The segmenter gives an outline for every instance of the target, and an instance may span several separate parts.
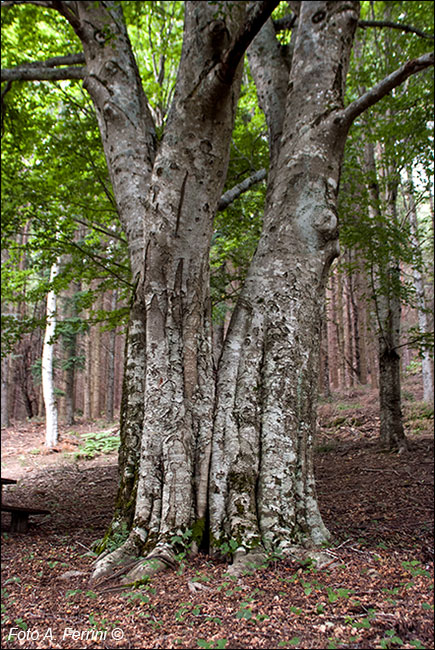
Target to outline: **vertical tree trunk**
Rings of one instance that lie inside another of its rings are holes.
[[[403,424],[401,404],[400,357],[398,352],[400,344],[400,330],[401,308],[399,287],[400,283],[400,267],[388,261],[388,264],[377,264],[373,271],[375,286],[371,287],[374,293],[376,310],[378,345],[379,381],[380,413],[380,442],[385,448],[402,450],[407,448],[407,444]],[[380,210],[381,200],[377,178],[375,151],[372,143],[366,141],[364,152],[364,163],[370,183],[368,189],[370,198],[369,213],[373,220],[377,220],[380,226]],[[392,220],[397,221],[396,211],[397,181],[392,173],[387,184],[384,208]]]
[[[328,328],[326,310],[322,318],[321,335],[320,358],[319,388],[324,397],[328,398],[331,394],[330,383],[329,360],[328,337]]]
[[[146,252],[135,261],[130,252],[137,287],[133,302],[126,356],[126,379],[130,393],[123,402],[121,420],[122,448],[128,450],[120,458],[121,478],[116,522],[132,521],[132,529],[126,544],[99,565],[97,572],[103,572],[126,555],[142,550],[152,551],[154,555],[171,555],[171,538],[176,532],[196,525],[202,532],[205,520],[214,392],[209,292],[209,251],[213,220],[225,181],[231,135],[241,76],[241,65],[232,68],[216,67],[222,47],[231,42],[243,23],[246,3],[225,3],[225,22],[216,19],[214,6],[201,2],[186,3],[184,42],[174,100],[162,142],[153,162],[152,175],[146,179],[149,187],[140,198],[138,216],[142,224],[145,195],[146,217],[142,234]],[[88,87],[100,112],[105,113],[99,95],[105,88],[89,80]],[[119,160],[114,161],[112,142],[105,155],[119,185]],[[96,76],[101,76],[101,49],[97,53]],[[143,168],[143,146],[137,157],[138,170]],[[124,445],[127,435],[133,445]],[[141,445],[134,446],[135,438]],[[134,405],[135,394],[139,403]]]
[[[250,49],[250,62],[260,101],[268,122],[272,153],[262,234],[228,331],[218,372],[217,396],[210,478],[210,521],[213,547],[217,550],[222,541],[235,540],[239,547],[234,562],[243,566],[257,546],[291,552],[295,545],[319,544],[329,538],[317,506],[312,461],[312,449],[316,423],[316,394],[320,332],[326,279],[331,262],[338,252],[336,206],[341,159],[347,131],[334,118],[334,109],[341,106],[351,43],[358,16],[358,4],[342,5],[303,1],[300,10],[289,81],[284,87],[284,102],[278,92],[274,97],[267,78],[274,74],[280,59],[268,31],[264,27]],[[316,78],[316,92],[312,95],[307,91]],[[308,50],[314,54],[309,62],[304,54]],[[263,58],[267,51],[267,66]]]
[[[359,267],[355,274],[354,280],[355,282],[355,290],[353,294],[354,328],[354,332],[356,351],[358,377],[361,384],[367,384],[367,375],[368,371],[367,366],[368,362],[367,357],[367,347],[368,341],[367,322],[366,318],[367,312],[366,298],[364,298],[363,281],[362,276],[365,271],[359,259]]]
[[[57,407],[54,389],[53,365],[54,351],[54,343],[53,339],[56,327],[56,293],[52,287],[47,296],[47,318],[42,358],[42,382],[44,399],[46,416],[46,430],[45,445],[49,448],[54,447],[58,441]],[[50,273],[50,282],[52,283],[59,271],[59,264],[57,260],[52,266]]]
[[[407,443],[404,431],[401,404],[401,388],[400,355],[398,351],[400,347],[401,313],[401,302],[399,290],[400,282],[400,268],[398,264],[388,268],[384,274],[387,278],[388,291],[380,291],[377,298],[379,321],[379,374],[380,396],[380,441],[384,448],[402,450],[407,448]],[[392,219],[397,220],[396,211],[397,183],[393,180],[389,185],[389,191],[386,206]]]
[[[424,283],[424,278],[422,273],[416,264],[413,269],[413,276],[414,286],[416,293],[416,303],[419,327],[421,333],[426,335],[429,331]],[[433,377],[432,362],[428,348],[423,346],[422,357],[421,355],[422,365],[423,397],[425,402],[433,402],[434,396]],[[413,192],[412,175],[408,169],[407,174],[407,180],[408,186],[406,191],[409,213],[409,220],[411,229],[412,241],[415,250],[420,250],[417,213]]]
[[[101,324],[98,323],[91,328],[92,363],[91,368],[91,416],[93,420],[100,418],[101,414],[101,395],[100,388],[102,384],[102,337]],[[101,293],[97,301],[97,309],[103,309],[103,296]]]
[[[344,316],[343,293],[343,285],[341,272],[337,267],[336,271],[337,289],[336,293],[337,303],[337,316],[336,327],[339,353],[340,375],[340,387],[343,389],[348,386],[348,374],[349,370],[346,362],[345,339]]]
[[[1,428],[8,428],[10,423],[9,416],[9,355],[2,359],[1,364]]]
[[[333,273],[330,274],[329,286],[327,289],[327,309],[327,340],[330,376],[330,381],[333,389],[338,389],[339,385],[338,354],[338,350],[336,326],[336,311],[335,290],[333,278]]]
[[[346,350],[346,358],[349,382],[349,387],[354,386],[356,373],[355,365],[354,344],[353,315],[351,295],[352,295],[352,277],[349,273],[345,279],[345,285],[347,290],[345,294],[345,302],[346,310],[345,314],[346,318],[346,337],[347,341]]]
[[[114,327],[109,333],[109,340],[107,352],[107,375],[106,388],[105,411],[105,418],[108,422],[112,422],[114,418],[114,405],[115,383],[115,355],[116,337],[117,333]],[[111,297],[111,306],[110,304],[111,311],[115,311],[117,303],[117,291],[113,289]]]
[[[381,324],[381,329],[379,333],[379,379],[380,401],[380,442],[386,449],[406,449],[407,445],[403,425],[403,418],[401,408],[400,356],[397,351],[400,341],[400,327],[401,309],[400,300],[395,296],[390,297],[381,295],[378,299],[378,308]],[[400,274],[399,269],[390,269],[391,274]]]
[[[73,330],[74,325],[73,323],[63,337],[63,344],[65,352],[65,423],[69,426],[74,425],[75,405],[75,389],[76,367],[77,343],[77,333]],[[71,305],[65,312],[67,316],[71,316],[74,320],[78,316],[75,299],[75,295],[80,288],[80,284],[73,282],[72,289],[72,294],[66,300],[71,301]]]
[[[92,419],[91,407],[91,380],[92,358],[92,350],[91,327],[89,326],[84,336],[85,361],[84,374],[83,404],[83,417],[86,422]],[[87,310],[86,317],[89,322],[89,310]]]

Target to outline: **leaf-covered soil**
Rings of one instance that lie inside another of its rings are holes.
[[[2,512],[2,643],[8,648],[433,648],[433,412],[415,399],[406,403],[406,419],[410,450],[400,455],[382,452],[377,444],[378,414],[376,395],[369,391],[357,391],[352,395],[322,404],[316,454],[316,470],[321,511],[334,540],[326,550],[332,561],[322,570],[271,557],[268,566],[242,578],[229,577],[226,563],[214,563],[205,555],[181,563],[179,571],[160,574],[139,589],[122,593],[94,591],[88,582],[92,569],[91,543],[102,537],[109,522],[116,491],[116,454],[101,455],[89,460],[76,459],[77,433],[91,430],[85,423],[65,433],[56,453],[43,454],[43,424],[26,424],[3,431],[2,476],[20,479],[18,485],[3,489],[4,502],[50,509],[51,515],[34,517],[27,534],[10,534],[8,515]]]

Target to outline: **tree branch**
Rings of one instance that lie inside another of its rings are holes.
[[[30,65],[29,67],[23,66],[11,69],[1,69],[1,81],[41,81],[45,80],[54,81],[70,79],[83,79],[85,75],[86,69],[85,67],[70,67],[54,69],[42,66],[38,68],[34,65]]]
[[[408,33],[414,33],[420,37],[429,39],[434,40],[434,35],[428,34],[412,26],[404,24],[396,23],[389,21],[363,20],[359,20],[358,27],[365,29],[365,28],[370,27],[378,27],[382,28],[385,27],[402,31]]]
[[[434,35],[428,34],[419,29],[407,24],[396,23],[391,21],[365,20],[358,20],[358,27],[363,29],[371,27],[384,28],[384,27],[394,29],[408,33],[413,33],[420,37],[432,40],[434,40]],[[288,30],[293,28],[297,19],[297,14],[290,14],[278,19],[273,20],[273,23],[276,33],[283,31]]]
[[[242,181],[226,192],[222,195],[218,204],[218,211],[222,211],[226,208],[243,193],[250,189],[253,185],[265,179],[266,177],[266,169],[261,169]]]
[[[52,8],[53,2],[46,0],[2,0],[1,7],[8,7],[16,5],[29,4],[46,7],[48,8]]]
[[[224,53],[220,67],[219,78],[225,83],[231,83],[235,71],[247,48],[280,1],[281,0],[263,0],[250,3],[247,16],[242,27],[227,50]]]
[[[351,103],[342,111],[336,119],[349,127],[356,118],[370,107],[379,101],[391,91],[405,81],[408,77],[429,67],[434,65],[434,53],[431,52],[409,61],[393,72],[356,100]]]
[[[69,78],[83,78],[85,72],[85,68],[76,68],[72,67],[62,68],[58,70],[50,70],[53,68],[64,65],[69,66],[85,63],[85,57],[83,52],[66,55],[53,57],[42,61],[37,61],[21,64],[13,68],[1,70],[1,81],[34,80],[55,80]]]
[[[15,69],[34,67],[38,67],[51,68],[59,66],[67,65],[86,64],[84,52],[75,53],[66,55],[53,57],[45,60],[32,62],[27,63],[19,65],[14,68]]]

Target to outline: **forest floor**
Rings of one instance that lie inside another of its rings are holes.
[[[418,389],[405,393],[405,418],[410,450],[400,455],[382,452],[377,443],[379,419],[377,397],[371,390],[358,390],[322,403],[316,453],[316,471],[320,509],[334,540],[326,550],[332,562],[323,570],[272,557],[266,567],[238,578],[228,575],[226,564],[213,562],[205,555],[181,563],[179,570],[160,574],[139,589],[118,593],[95,591],[88,582],[92,569],[91,543],[103,536],[110,518],[116,492],[117,452],[98,455],[88,460],[76,457],[81,433],[101,430],[101,423],[79,425],[63,433],[57,453],[43,453],[43,423],[23,423],[3,431],[2,476],[19,479],[18,485],[4,488],[4,502],[50,509],[51,515],[34,517],[27,534],[8,533],[9,514],[2,514],[2,644],[9,648],[433,648],[433,440],[433,411],[419,401]]]

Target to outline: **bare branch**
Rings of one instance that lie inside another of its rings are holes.
[[[16,5],[29,4],[51,8],[53,7],[53,2],[49,1],[41,0],[2,0],[1,7],[8,7]]]
[[[85,67],[70,67],[53,69],[42,66],[38,68],[34,65],[27,66],[21,66],[11,69],[1,69],[1,81],[41,81],[45,80],[54,81],[70,79],[83,79],[85,75],[86,69]]]
[[[434,35],[422,31],[414,26],[390,21],[366,20],[358,20],[358,27],[363,29],[371,27],[382,28],[389,28],[394,29],[408,33],[412,33],[422,38],[434,40]],[[275,31],[277,33],[281,31],[289,30],[293,28],[297,19],[297,14],[290,14],[278,19],[273,20]]]
[[[364,29],[370,27],[377,27],[381,28],[385,27],[402,31],[408,33],[414,33],[420,37],[429,39],[434,40],[434,35],[428,34],[412,26],[404,24],[391,22],[391,21],[362,20],[361,20],[360,19],[357,26]]]
[[[345,108],[336,119],[338,123],[341,122],[349,127],[356,118],[366,110],[379,101],[391,91],[402,83],[410,76],[434,65],[434,53],[431,52],[409,61],[389,75],[360,97]]]
[[[234,73],[247,48],[277,5],[278,5],[280,0],[261,0],[250,4],[247,16],[241,29],[227,50],[224,54],[219,75],[222,81],[227,83],[231,82]]]
[[[60,56],[53,57],[45,60],[32,62],[27,63],[18,65],[15,69],[34,67],[42,67],[51,68],[64,65],[86,64],[84,52],[79,53],[69,54],[68,55]]]
[[[260,182],[266,178],[266,169],[261,169],[250,176],[223,194],[220,199],[218,206],[218,211],[222,211],[226,208],[243,193],[250,189],[253,185]]]
[[[76,79],[84,78],[85,68],[78,68],[68,67],[57,70],[50,70],[56,66],[80,64],[86,63],[84,53],[76,53],[67,55],[54,57],[41,61],[37,61],[21,64],[11,69],[1,69],[1,81],[19,81]]]

